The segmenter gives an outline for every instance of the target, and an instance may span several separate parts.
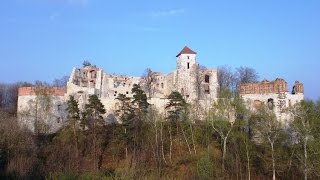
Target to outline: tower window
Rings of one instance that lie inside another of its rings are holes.
[[[187,69],[191,68],[190,67],[190,63],[188,61],[187,65]]]
[[[191,58],[189,57],[191,56],[187,56],[187,59]]]
[[[210,82],[210,78],[209,75],[205,75],[205,83],[209,83]]]

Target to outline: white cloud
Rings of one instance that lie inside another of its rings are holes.
[[[181,9],[173,9],[162,11],[155,11],[150,14],[154,17],[172,16],[175,15],[182,14],[186,11],[185,10],[184,8],[179,8]]]

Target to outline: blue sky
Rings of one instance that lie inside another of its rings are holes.
[[[151,0],[61,0],[2,0],[0,8],[0,58],[2,70],[0,78],[0,82],[7,82],[43,80],[49,81],[71,73],[72,67],[81,65],[84,60],[88,60],[110,73],[117,73],[140,76],[148,66],[155,71],[170,72],[175,69],[175,55],[186,45],[198,53],[198,61],[203,65],[213,67],[228,65],[233,67],[244,66],[254,67],[259,73],[261,78],[272,80],[278,77],[285,78],[291,87],[295,80],[301,80],[305,86],[306,97],[313,99],[320,97],[320,1],[280,0],[225,1]]]

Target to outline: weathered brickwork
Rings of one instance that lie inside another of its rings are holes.
[[[284,92],[288,92],[288,86],[286,81],[278,78],[274,81],[271,82],[267,80],[265,80],[259,83],[245,83],[240,85],[240,93],[243,94],[264,94]]]
[[[41,87],[37,87],[39,88],[33,87],[20,87],[18,91],[18,96],[21,96],[36,95],[37,90],[38,92],[43,91],[53,96],[65,96],[66,92],[66,88],[52,87],[53,88]]]

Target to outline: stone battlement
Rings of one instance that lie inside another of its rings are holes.
[[[51,88],[47,87],[20,87],[18,91],[18,96],[25,96],[36,95],[36,92],[39,91],[39,92],[41,91],[49,94],[55,96],[63,96],[67,93],[66,88],[54,87]]]

